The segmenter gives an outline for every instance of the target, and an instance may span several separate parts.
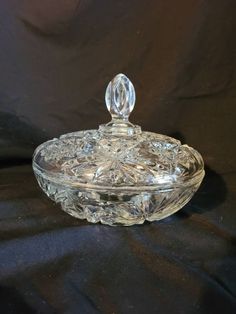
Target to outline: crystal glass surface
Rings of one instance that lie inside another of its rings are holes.
[[[100,125],[98,130],[87,130],[66,134],[42,144],[36,149],[33,158],[33,170],[40,186],[51,199],[60,204],[63,210],[75,217],[87,220],[94,223],[99,222],[110,225],[126,225],[140,224],[147,220],[159,220],[172,214],[184,206],[191,198],[198,188],[204,176],[204,164],[201,156],[197,151],[173,138],[155,133],[142,131],[140,127],[129,122],[129,116],[134,107],[135,101],[135,92],[132,82],[123,74],[118,74],[109,84],[106,91],[106,104],[112,118],[110,122],[104,125]]]

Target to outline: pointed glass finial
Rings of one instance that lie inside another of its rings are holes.
[[[100,131],[106,134],[117,136],[131,136],[142,133],[140,126],[134,125],[129,121],[130,114],[134,108],[135,100],[136,99],[134,87],[130,80],[123,74],[118,74],[111,80],[107,87],[105,96],[106,106],[112,117],[112,120],[106,124],[103,124],[98,127]]]
[[[131,81],[123,74],[117,74],[110,82],[107,87],[105,96],[106,106],[112,117],[112,120],[119,120],[128,121],[129,116],[132,111],[134,107],[136,97],[135,94],[135,90],[133,85]]]

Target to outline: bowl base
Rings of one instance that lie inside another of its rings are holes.
[[[40,176],[37,176],[38,183],[43,190],[51,199],[60,204],[63,210],[74,217],[81,219],[86,219],[92,223],[96,223],[100,222],[107,225],[114,226],[129,226],[137,224],[142,224],[145,220],[150,221],[154,221],[163,219],[178,211],[180,209],[190,200],[200,185],[200,182],[190,187],[181,187],[165,190],[147,191],[138,193],[133,191],[125,192],[113,193],[109,191],[96,190],[72,188],[66,188],[58,184],[49,181]]]

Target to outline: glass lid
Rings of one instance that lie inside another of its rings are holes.
[[[48,180],[63,185],[74,187],[80,187],[100,189],[119,190],[145,190],[185,185],[191,186],[202,180],[204,173],[202,157],[197,151],[173,138],[155,133],[142,131],[140,127],[129,122],[129,116],[135,106],[135,92],[132,82],[123,74],[118,74],[108,85],[105,97],[107,108],[112,118],[110,122],[99,126],[99,130],[89,130],[76,132],[63,135],[59,138],[51,140],[39,146],[34,153],[33,162],[34,171]]]

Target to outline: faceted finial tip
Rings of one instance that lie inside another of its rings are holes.
[[[134,107],[136,97],[135,96],[135,92],[134,87],[131,81],[123,74],[117,74],[112,80],[109,84],[107,88],[105,97],[106,105],[113,119],[119,119],[127,121]]]
[[[99,129],[102,133],[107,134],[113,136],[133,136],[141,133],[142,131],[140,127],[129,122],[128,118],[134,107],[135,101],[135,92],[134,87],[130,80],[123,74],[117,74],[108,85],[106,91],[105,99],[107,108],[110,113],[112,117],[112,120],[106,124],[100,125]]]

